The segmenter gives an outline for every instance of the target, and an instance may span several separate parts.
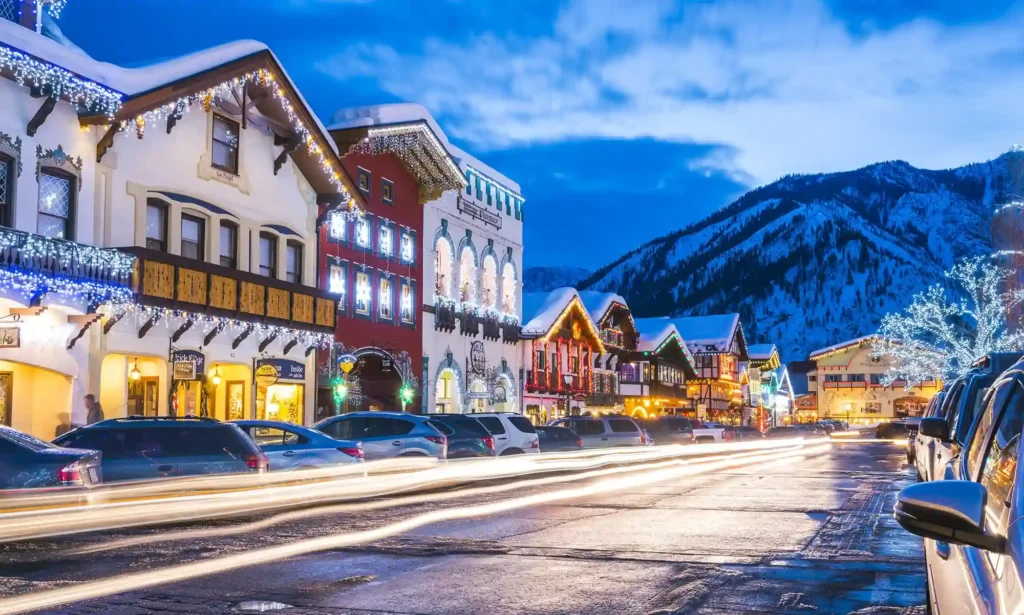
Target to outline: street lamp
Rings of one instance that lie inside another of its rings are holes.
[[[850,403],[846,403],[845,402],[844,407],[846,414],[846,423],[849,424],[850,413],[852,408],[852,404]]]
[[[567,397],[566,404],[566,414],[567,416],[571,414],[570,410],[571,404],[571,386],[573,379],[573,374],[569,373],[564,373],[563,378],[566,388]]]

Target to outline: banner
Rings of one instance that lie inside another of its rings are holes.
[[[306,368],[304,363],[288,359],[270,358],[265,359],[260,359],[256,360],[257,376],[261,368],[266,368],[266,366],[271,366],[275,369],[276,380],[291,382],[304,382],[306,375]],[[269,369],[265,369],[265,374],[269,379],[270,373]]]

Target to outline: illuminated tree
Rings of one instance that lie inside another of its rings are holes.
[[[989,257],[970,257],[962,260],[946,273],[944,282],[936,284],[915,295],[910,305],[901,313],[886,315],[883,319],[877,337],[872,343],[873,355],[892,357],[892,365],[885,375],[883,384],[889,385],[893,380],[905,380],[909,383],[959,376],[967,371],[975,360],[989,353],[1018,351],[1024,348],[1024,335],[1019,320],[1010,323],[1010,314],[1017,314],[1024,301],[1024,290],[1007,284],[1016,272],[1009,268],[993,264]]]

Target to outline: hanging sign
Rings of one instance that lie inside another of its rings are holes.
[[[338,358],[339,369],[347,374],[353,370],[357,362],[357,358],[351,354],[347,354],[342,356]]]
[[[205,372],[205,357],[202,353],[192,350],[181,350],[173,352],[173,379],[186,381],[195,380]]]
[[[305,382],[305,364],[294,360],[273,358],[267,359],[260,359],[256,361],[258,375],[260,369],[266,366],[273,366],[276,374],[276,380],[295,382]],[[270,370],[266,370],[268,375]]]
[[[264,364],[258,366],[255,372],[254,379],[257,386],[262,387],[269,387],[278,382],[279,374],[277,367],[272,364]]]
[[[0,329],[0,348],[20,348],[20,328],[16,327],[4,327]]]
[[[393,363],[391,358],[387,357],[383,357],[381,361],[381,366],[382,372],[391,372]]]

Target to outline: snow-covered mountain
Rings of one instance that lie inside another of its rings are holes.
[[[526,268],[524,275],[524,292],[543,292],[566,286],[575,286],[578,282],[591,275],[591,271],[577,267],[536,266]]]
[[[941,171],[918,169],[903,161],[884,162],[849,172],[787,177],[756,189],[699,222],[639,246],[580,282],[578,288],[617,292],[625,296],[635,316],[740,312],[749,343],[775,342],[783,352],[783,361],[804,359],[811,350],[874,332],[885,312],[901,310],[915,293],[937,280],[959,257],[991,252],[990,223],[995,206],[1006,201],[1007,185],[1020,186],[1021,154],[1012,151],[992,161]]]

